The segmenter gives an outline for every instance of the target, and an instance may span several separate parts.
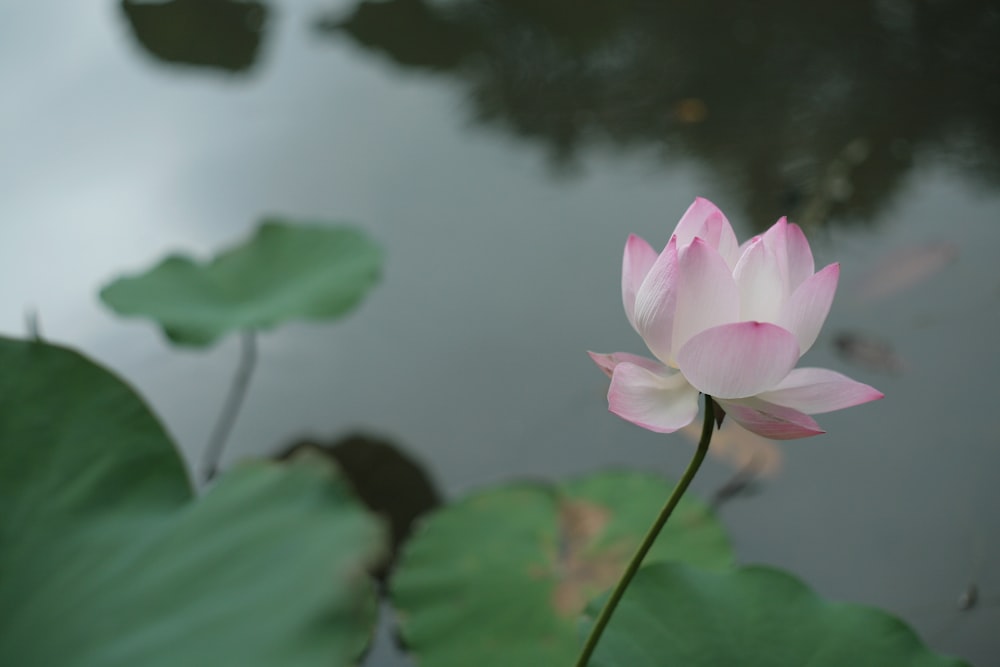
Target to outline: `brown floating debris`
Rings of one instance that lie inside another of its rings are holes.
[[[553,607],[560,615],[575,618],[583,611],[594,587],[599,590],[611,587],[621,574],[623,560],[628,556],[628,550],[617,549],[601,554],[590,553],[590,548],[603,533],[611,519],[611,513],[608,508],[582,500],[564,500],[559,506],[559,537],[553,570],[558,581],[551,598]]]
[[[703,122],[707,116],[708,110],[706,104],[702,99],[694,97],[679,99],[674,108],[674,114],[678,122],[685,124],[695,124]]]

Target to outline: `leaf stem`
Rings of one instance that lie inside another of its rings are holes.
[[[708,451],[714,427],[714,402],[711,396],[705,395],[705,411],[701,436],[695,453],[686,470],[674,489],[659,515],[648,531],[602,609],[589,635],[576,663],[576,667],[586,667],[611,617],[642,562],[696,474]]]
[[[241,355],[239,364],[224,403],[205,450],[204,459],[205,481],[209,481],[215,477],[218,471],[218,466],[226,440],[238,415],[247,391],[256,363],[256,339],[254,330],[244,330],[241,336]]]

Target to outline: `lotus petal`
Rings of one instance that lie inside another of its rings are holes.
[[[663,251],[654,261],[636,295],[634,315],[634,326],[652,353],[666,363],[670,359],[677,293],[678,266],[676,246],[676,240],[672,238]]]
[[[620,417],[654,432],[669,433],[684,427],[694,419],[698,411],[698,390],[692,387],[678,371],[671,374],[654,372],[636,364],[622,361],[614,369],[608,396],[609,410]]]
[[[632,233],[627,240],[624,252],[622,276],[622,291],[624,308],[629,321],[635,329],[634,310],[636,295],[650,269],[657,258],[657,253],[645,240]]]
[[[794,334],[776,325],[758,322],[738,322],[714,327],[696,335],[681,348],[677,358],[679,368],[690,383],[702,392],[721,399],[748,397],[772,388],[788,375],[799,359],[799,348]]]
[[[678,246],[687,247],[697,236],[708,242],[713,247],[717,248],[719,240],[717,227],[715,239],[710,238],[706,232],[706,224],[709,219],[724,217],[719,209],[707,199],[697,197],[680,219],[672,235],[677,238]]]
[[[802,438],[825,433],[811,417],[794,409],[774,404],[755,398],[749,398],[736,401],[719,400],[720,404],[729,416],[749,431],[770,439],[783,440]]]
[[[815,264],[808,241],[800,227],[795,224],[789,224],[786,231],[786,239],[788,258],[788,272],[789,290],[793,291],[815,272]]]
[[[677,301],[673,324],[672,343],[673,359],[689,339],[701,332],[712,327],[737,321],[739,317],[740,299],[738,288],[731,272],[722,256],[704,241],[697,238],[678,256]]]
[[[788,294],[787,282],[780,270],[778,261],[773,251],[767,247],[762,238],[748,247],[739,260],[734,272],[734,277],[740,291],[740,312],[739,319],[767,322],[775,322],[780,314],[782,306]]]
[[[653,372],[663,373],[668,372],[668,368],[658,361],[645,357],[628,353],[620,352],[608,354],[597,353],[588,351],[588,354],[591,358],[605,374],[611,377],[616,366],[621,363],[626,362],[637,365]]]
[[[827,266],[819,272],[806,279],[791,295],[784,305],[776,321],[781,326],[794,333],[798,341],[801,354],[809,350],[817,338],[831,307],[839,277],[839,264],[835,263]]]
[[[731,225],[726,217],[719,208],[705,198],[697,197],[680,220],[674,232],[679,248],[687,247],[696,236],[708,242],[710,246],[718,250],[732,270],[739,256],[739,245]]]
[[[805,414],[820,414],[858,405],[883,398],[884,394],[870,386],[856,381],[835,371],[819,368],[798,368],[791,371],[788,376],[772,389],[758,394],[758,398],[767,402],[794,409]]]
[[[787,284],[788,276],[788,250],[787,237],[788,225],[786,217],[782,217],[767,230],[761,237],[763,242],[774,254],[778,261],[781,274]]]

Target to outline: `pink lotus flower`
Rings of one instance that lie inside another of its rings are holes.
[[[667,246],[659,254],[644,240],[632,234],[625,245],[622,288],[626,316],[656,359],[621,353],[589,355],[611,378],[608,410],[627,420],[655,432],[673,432],[689,424],[697,416],[699,393],[710,395],[733,419],[752,432],[773,439],[793,439],[824,433],[810,415],[833,411],[882,398],[882,392],[833,371],[820,368],[794,368],[800,358],[814,344],[829,311],[839,278],[839,264],[831,264],[815,273],[812,252],[801,229],[782,218],[767,231],[740,246],[727,218],[710,202],[700,197],[691,205],[678,224]]]

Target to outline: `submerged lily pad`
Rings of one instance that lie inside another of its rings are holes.
[[[678,563],[661,563],[641,568],[613,616],[591,660],[590,667],[716,667],[720,665],[739,665],[743,667],[886,667],[969,667],[964,661],[932,654],[904,622],[882,611],[859,605],[826,602],[790,574],[768,567],[752,566],[726,571],[709,571]],[[603,600],[596,600],[587,608],[590,619],[596,618]]]
[[[423,667],[541,665],[571,664],[579,650],[578,617],[589,600],[614,584],[673,487],[665,480],[648,474],[613,472],[594,475],[559,485],[519,483],[481,492],[434,513],[414,533],[390,582],[392,599],[398,611],[401,637]],[[725,532],[705,505],[687,496],[681,503],[645,562],[679,559],[717,567],[727,567],[733,559]]]
[[[322,461],[245,463],[223,476],[203,498],[194,499],[182,462],[162,427],[135,393],[117,378],[76,353],[62,348],[0,338],[0,565],[0,664],[40,667],[152,667],[240,665],[246,667],[351,665],[366,645],[374,623],[375,592],[365,570],[384,548],[381,526],[356,500],[334,466]]]
[[[382,262],[382,253],[378,245],[359,229],[348,227],[298,225],[272,220],[263,223],[253,238],[243,244],[222,253],[204,265],[186,257],[172,255],[141,276],[119,278],[101,291],[101,299],[121,315],[147,317],[157,322],[171,341],[181,345],[204,346],[233,331],[268,329],[291,320],[313,320],[332,319],[345,314],[357,305],[378,279]]]

